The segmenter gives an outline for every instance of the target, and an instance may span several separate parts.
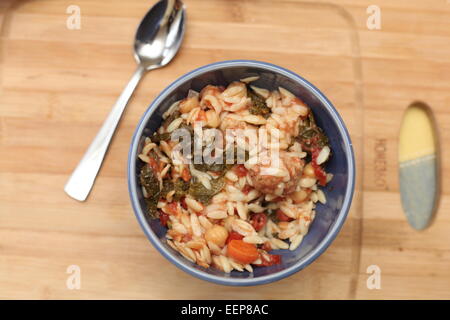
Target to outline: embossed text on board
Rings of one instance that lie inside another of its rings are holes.
[[[376,188],[377,187],[384,190],[388,189],[386,180],[387,174],[387,162],[386,158],[387,148],[387,143],[385,138],[376,138],[374,146],[374,175]]]

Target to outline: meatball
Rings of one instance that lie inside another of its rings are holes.
[[[281,185],[283,181],[283,177],[278,177],[266,175],[263,175],[259,174],[259,171],[257,166],[256,169],[252,168],[249,172],[251,178],[254,186],[257,190],[263,193],[268,194],[274,194],[276,190],[277,186]]]
[[[304,161],[298,157],[290,155],[289,152],[281,151],[279,157],[279,162],[278,171],[286,173],[283,175],[271,175],[267,173],[264,173],[262,169],[268,169],[273,167],[270,162],[265,164],[263,160],[249,168],[249,175],[255,188],[261,192],[267,194],[285,195],[294,192],[302,175],[304,165]]]

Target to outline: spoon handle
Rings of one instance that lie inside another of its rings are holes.
[[[70,177],[64,188],[66,193],[73,198],[80,201],[85,201],[93,185],[106,153],[111,140],[125,108],[140,80],[145,70],[140,64],[129,82],[119,97],[102,126],[81,160]]]

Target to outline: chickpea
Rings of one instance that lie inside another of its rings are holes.
[[[311,163],[311,162],[304,167],[303,171],[303,175],[307,177],[314,178],[316,178],[314,169]]]
[[[306,200],[308,196],[308,192],[302,189],[303,190],[293,192],[293,193],[289,195],[291,199],[292,199],[295,204],[297,204],[301,203]]]
[[[180,112],[183,113],[188,113],[193,109],[199,106],[199,101],[197,96],[192,96],[194,97],[187,98],[180,102]]]
[[[220,121],[219,117],[215,111],[216,110],[208,110],[207,112],[206,110],[207,125],[212,128],[216,128],[219,126],[220,122]]]
[[[219,246],[219,247],[223,247],[228,237],[228,232],[226,228],[222,226],[218,225],[214,225],[214,226],[207,230],[205,234],[205,240],[210,241]]]

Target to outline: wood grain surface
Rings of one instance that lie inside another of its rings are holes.
[[[143,79],[125,113],[88,201],[80,204],[63,193],[63,186],[134,70],[132,42],[137,24],[154,1],[45,0],[37,1],[5,0],[0,5],[0,298],[9,299],[206,299],[325,299],[450,298],[450,185],[449,172],[450,110],[450,1],[380,0],[375,2],[381,9],[381,30],[370,30],[366,27],[368,0],[344,0],[333,3],[291,0],[269,1],[186,0],[188,17],[186,37],[179,55],[165,68],[153,71]],[[273,284],[245,288],[223,287],[194,278],[173,266],[154,249],[141,231],[130,206],[126,181],[126,161],[132,133],[144,111],[159,92],[176,78],[196,67],[219,60],[244,58],[272,62],[295,71],[314,83],[333,101],[346,122],[355,145],[358,167],[358,186],[351,213],[338,237],[318,260],[301,272]],[[409,227],[401,207],[398,183],[397,142],[402,115],[406,107],[415,100],[425,101],[435,113],[441,146],[441,196],[435,220],[428,229],[419,232]],[[66,27],[67,7],[73,3],[81,8],[81,30],[70,30]],[[70,264],[81,268],[81,290],[69,290],[66,284]],[[381,270],[381,289],[369,290],[367,267],[377,265]]]

